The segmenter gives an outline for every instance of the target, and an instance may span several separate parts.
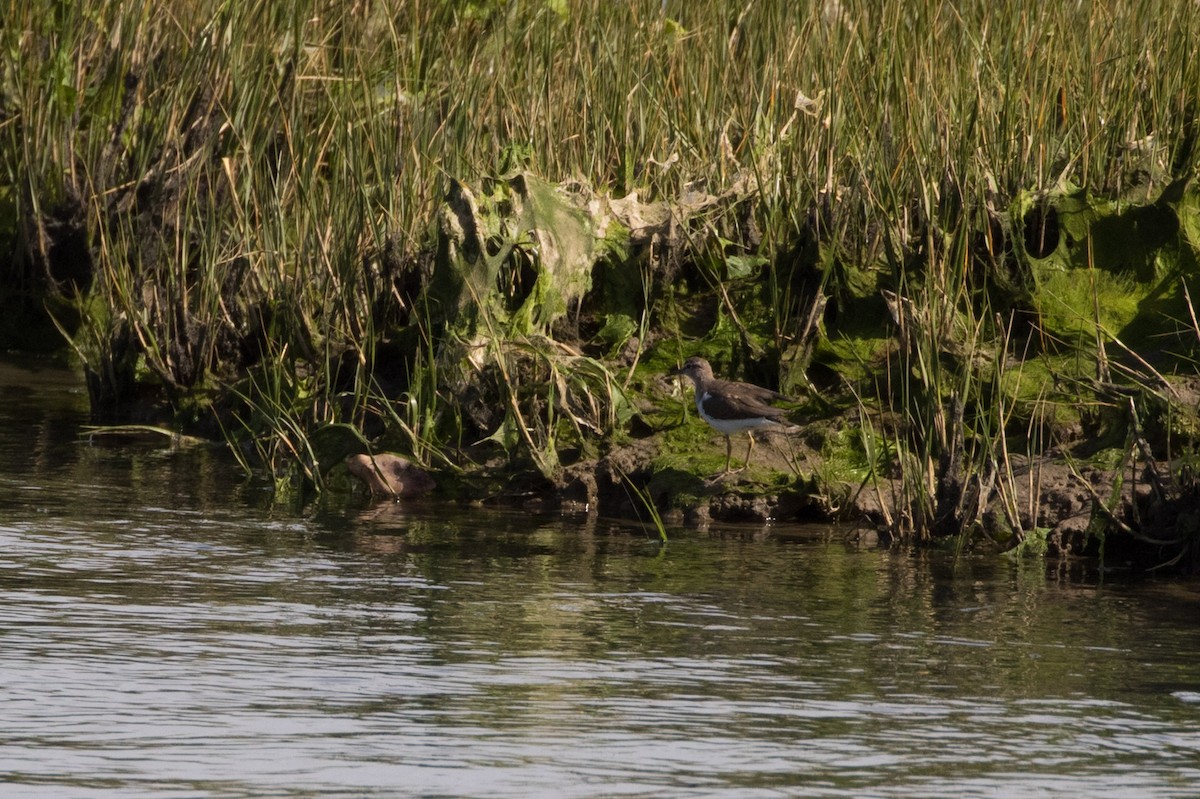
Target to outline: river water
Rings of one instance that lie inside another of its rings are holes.
[[[1103,575],[1093,566],[855,547],[825,528],[672,530],[668,546],[637,524],[415,504],[282,511],[218,453],[90,442],[79,434],[87,402],[76,375],[52,365],[0,362],[0,795],[41,797],[350,796],[504,797],[1200,797],[1200,587],[1194,582]]]

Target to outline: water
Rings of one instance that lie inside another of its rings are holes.
[[[86,403],[74,376],[52,368],[0,363],[0,795],[39,797],[305,796],[552,797],[1197,797],[1200,785],[1200,590],[1195,582],[1098,579],[1095,569],[856,548],[828,529],[674,531],[666,549],[641,527],[579,518],[451,509],[431,504],[282,512],[217,454],[92,444],[78,438]]]

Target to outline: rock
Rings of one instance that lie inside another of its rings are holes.
[[[399,498],[413,498],[424,494],[436,487],[436,483],[428,473],[405,458],[391,453],[380,453],[372,457],[365,454],[358,454],[347,457],[345,462],[350,473],[364,481],[375,496]]]

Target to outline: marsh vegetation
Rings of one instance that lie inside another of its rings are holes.
[[[154,420],[227,441],[246,469],[271,475],[282,497],[327,485],[332,467],[353,451],[394,448],[440,474],[446,490],[498,498],[559,493],[611,512],[633,496],[661,511],[864,515],[897,537],[984,541],[1023,551],[1112,547],[1114,540],[1140,541],[1148,566],[1196,561],[1197,317],[1200,191],[1197,187],[1200,9],[1193,0],[1096,4],[1003,2],[625,2],[548,0],[366,3],[175,0],[160,4],[17,0],[0,27],[0,258],[9,343],[62,335],[84,365],[93,411],[101,419]],[[801,397],[809,430],[745,482],[709,486],[694,479],[722,448],[688,413],[686,395],[661,376],[690,355],[704,355],[723,374],[768,384]]]

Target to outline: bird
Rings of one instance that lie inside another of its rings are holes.
[[[784,409],[774,407],[771,403],[790,400],[786,396],[775,391],[748,383],[722,380],[715,377],[711,366],[705,358],[693,356],[687,359],[682,366],[669,374],[689,378],[694,384],[696,407],[701,418],[726,438],[727,458],[724,470],[715,477],[731,474],[732,434],[745,431],[750,435],[745,464],[733,472],[739,472],[748,467],[754,443],[753,431],[760,429],[783,431],[798,429],[786,419]]]

